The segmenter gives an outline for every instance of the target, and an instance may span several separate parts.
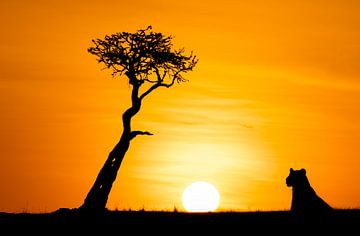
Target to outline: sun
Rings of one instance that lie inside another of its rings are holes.
[[[189,212],[210,212],[216,210],[219,204],[220,197],[218,192],[216,188],[211,184],[207,182],[201,181],[197,181],[189,185],[184,191],[182,197],[182,202],[185,209]]]

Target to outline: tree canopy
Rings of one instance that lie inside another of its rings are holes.
[[[145,29],[138,30],[134,33],[123,32],[110,35],[106,35],[104,39],[98,39],[92,40],[94,46],[88,49],[89,53],[97,56],[97,61],[104,64],[107,68],[112,70],[112,76],[125,74],[128,78],[131,85],[136,86],[140,86],[145,83],[152,84],[139,98],[141,99],[158,87],[171,87],[175,82],[182,82],[186,81],[182,74],[192,70],[198,62],[198,60],[192,51],[189,55],[185,55],[185,50],[182,48],[173,51],[172,36],[166,36],[161,33],[153,32],[151,25]]]

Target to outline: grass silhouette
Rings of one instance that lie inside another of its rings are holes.
[[[244,233],[251,233],[251,235],[263,235],[264,233],[272,235],[312,235],[317,232],[322,235],[331,234],[337,232],[344,234],[357,231],[360,224],[360,209],[336,209],[332,215],[327,218],[315,218],[300,219],[293,216],[290,211],[271,211],[237,212],[195,213],[189,213],[174,211],[147,211],[143,210],[135,211],[107,211],[103,214],[99,215],[85,215],[80,213],[75,209],[66,209],[62,208],[54,212],[33,214],[29,213],[0,213],[0,226],[2,230],[8,230],[13,234],[19,233],[24,231],[28,233],[32,232],[44,235],[54,235],[55,233],[74,234],[92,233],[129,232],[122,234],[127,235],[140,233],[144,233],[152,235],[192,235],[196,233],[200,233],[200,235],[212,234],[218,231],[222,235],[241,235]]]

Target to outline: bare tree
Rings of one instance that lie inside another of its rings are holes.
[[[131,140],[140,135],[152,135],[149,131],[132,130],[131,123],[132,118],[139,112],[144,98],[158,88],[163,87],[168,88],[172,86],[177,82],[186,82],[183,74],[193,69],[199,60],[196,57],[192,52],[186,56],[184,49],[173,50],[172,36],[165,36],[161,33],[153,32],[151,26],[144,29],[139,30],[134,33],[124,32],[114,34],[101,39],[92,40],[94,46],[89,48],[88,52],[96,56],[99,63],[103,63],[108,69],[112,70],[112,76],[117,76],[126,75],[131,89],[131,106],[123,113],[122,118],[123,131],[119,141],[110,153],[85,199],[83,204],[79,209],[89,212],[101,212],[105,210],[109,194],[123,159],[130,145]]]

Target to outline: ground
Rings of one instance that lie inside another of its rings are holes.
[[[189,213],[169,212],[137,211],[108,211],[101,215],[92,216],[79,214],[77,210],[61,209],[51,213],[34,214],[24,213],[19,214],[5,213],[0,213],[0,228],[11,235],[16,235],[19,233],[35,233],[38,235],[79,235],[101,233],[112,233],[116,232],[116,235],[136,235],[140,234],[159,235],[204,235],[208,234],[233,235],[273,235],[309,235],[318,234],[323,235],[327,233],[332,235],[336,232],[340,233],[344,235],[351,232],[357,232],[360,225],[360,210],[336,210],[333,215],[327,217],[299,219],[295,217],[288,211],[252,212]]]

